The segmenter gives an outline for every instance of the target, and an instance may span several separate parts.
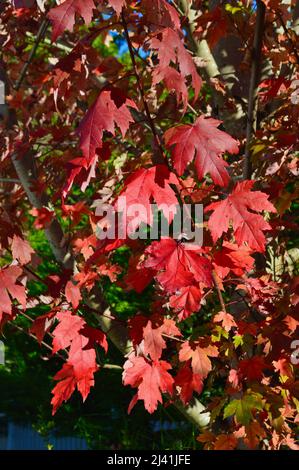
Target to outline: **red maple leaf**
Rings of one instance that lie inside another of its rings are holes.
[[[175,145],[172,155],[174,162],[174,166],[180,176],[183,174],[188,164],[195,158],[195,166],[199,180],[202,179],[205,175],[209,173],[214,183],[225,187],[230,179],[226,168],[229,164],[220,157],[225,152],[238,153],[238,143],[230,136],[216,127],[222,122],[211,118],[204,118],[204,116],[200,116],[193,125],[183,125],[168,129],[164,135],[166,143],[168,147]]]
[[[175,379],[175,385],[180,387],[179,394],[180,398],[185,405],[187,405],[191,399],[194,391],[198,392],[200,394],[203,388],[203,384],[202,377],[198,374],[193,373],[189,363],[187,361],[180,369]]]
[[[35,334],[36,337],[40,345],[46,333],[50,328],[53,324],[56,313],[55,311],[52,311],[48,313],[40,316],[35,319],[30,328],[30,332],[34,334]]]
[[[204,257],[199,255],[200,248],[193,245],[188,246],[187,244],[179,243],[171,238],[166,237],[158,241],[153,242],[146,252],[149,256],[144,265],[155,270],[160,273],[156,277],[159,283],[169,292],[174,292],[182,288],[193,284],[195,280],[207,286],[212,286],[211,267],[210,262]]]
[[[31,256],[34,252],[30,245],[27,241],[20,237],[14,234],[11,246],[13,258],[18,260],[23,266],[31,261]]]
[[[80,290],[78,286],[74,284],[73,283],[72,281],[68,281],[65,288],[65,295],[67,300],[73,307],[75,309],[78,307],[79,303],[82,298]]]
[[[155,201],[158,208],[162,210],[165,217],[170,224],[177,209],[178,202],[173,190],[169,184],[178,184],[176,176],[170,172],[166,165],[160,164],[147,169],[143,168],[138,170],[125,181],[124,188],[115,204],[116,210],[123,213],[124,226],[126,227],[127,235],[133,233],[142,222],[151,225],[153,220],[153,216],[151,204]]]
[[[57,410],[61,405],[63,401],[67,401],[74,391],[76,386],[84,401],[90,392],[90,387],[94,385],[94,374],[98,368],[96,362],[96,355],[94,349],[84,349],[88,342],[88,339],[78,334],[73,341],[70,349],[68,361],[63,366],[61,370],[54,376],[54,380],[59,381],[52,391],[53,397],[51,403],[53,406],[53,410],[52,414],[55,414]]]
[[[95,9],[94,0],[66,0],[58,6],[51,8],[47,16],[52,23],[53,28],[52,33],[52,41],[56,41],[57,37],[59,36],[66,30],[72,31],[75,23],[75,15],[81,16],[84,20],[87,25],[91,22],[93,14],[93,9]]]
[[[152,360],[156,361],[160,359],[162,354],[163,349],[167,346],[162,336],[163,329],[160,327],[156,328],[152,328],[152,322],[148,321],[147,325],[143,329],[144,346],[143,347],[145,354],[149,354]]]
[[[202,347],[195,343],[191,344],[187,340],[181,347],[179,353],[179,360],[182,362],[187,361],[191,358],[191,362],[193,373],[198,374],[204,379],[212,369],[212,365],[209,357],[218,357],[218,350],[216,346],[212,346]]]
[[[222,311],[215,315],[213,321],[217,323],[218,322],[220,322],[221,323],[223,328],[228,332],[230,331],[232,327],[237,327],[237,325],[232,315],[228,313]]]
[[[221,247],[221,250],[216,252],[214,256],[214,261],[215,269],[219,277],[223,279],[231,270],[236,276],[242,276],[245,271],[250,271],[253,267],[254,263],[254,259],[251,255],[251,250],[246,246],[240,246],[224,241]]]
[[[265,249],[265,237],[263,231],[271,229],[271,227],[264,219],[261,215],[249,211],[261,212],[263,211],[276,212],[275,208],[268,200],[268,196],[264,193],[260,191],[250,191],[255,181],[244,181],[238,184],[233,192],[225,200],[212,203],[205,208],[205,212],[213,210],[213,214],[209,217],[208,225],[215,243],[228,229],[231,221],[234,231],[234,236],[238,245],[242,245],[244,242],[248,244],[249,248],[262,253]]]
[[[166,86],[169,91],[175,91],[177,100],[178,102],[182,101],[186,110],[188,99],[188,90],[185,82],[182,78],[181,74],[177,70],[172,67],[167,66],[162,69],[158,68],[154,69],[153,74],[153,85],[159,84],[161,80],[164,80]]]
[[[108,2],[113,8],[116,12],[119,16],[123,7],[124,5],[125,7],[126,1],[124,0],[109,0],[109,2]]]
[[[5,314],[12,315],[12,303],[11,298],[17,300],[22,306],[25,311],[26,307],[26,297],[25,288],[23,285],[17,284],[17,279],[22,273],[22,269],[17,266],[9,266],[0,270],[0,320],[2,319],[2,315]]]
[[[72,314],[70,311],[62,311],[56,314],[56,318],[60,321],[53,332],[53,354],[54,354],[61,349],[64,349],[70,346],[72,342],[76,337],[85,324],[84,320],[77,315]]]
[[[178,311],[178,316],[179,320],[183,320],[189,317],[192,313],[197,312],[200,308],[200,303],[202,296],[200,289],[196,285],[191,285],[186,287],[181,288],[178,294],[170,297],[170,306]]]
[[[172,394],[174,381],[173,377],[169,374],[168,370],[171,369],[171,365],[165,361],[155,361],[151,364],[142,357],[135,357],[134,355],[129,357],[124,366],[123,379],[124,385],[130,385],[133,387],[138,387],[138,391],[129,405],[129,413],[138,399],[143,400],[145,407],[149,413],[153,413],[157,409],[158,403],[162,403],[162,392]]]
[[[263,357],[259,356],[254,356],[248,359],[243,359],[243,360],[239,362],[238,370],[238,374],[244,377],[249,380],[260,380],[263,376],[263,370],[264,370],[268,368],[269,370],[270,366],[266,364]]]
[[[102,146],[103,131],[107,131],[114,135],[115,135],[115,127],[116,125],[120,128],[123,138],[129,128],[129,124],[134,121],[128,107],[129,106],[137,110],[136,104],[132,100],[128,99],[118,107],[115,103],[111,96],[111,91],[102,91],[81,122],[78,129],[80,136],[80,146],[88,164],[93,163],[96,151],[96,149]]]
[[[158,34],[161,35],[161,40],[156,37],[150,40],[150,46],[153,50],[157,50],[157,55],[159,60],[159,64],[157,67],[157,75],[166,77],[168,68],[171,62],[179,64],[180,76],[176,75],[184,84],[185,80],[188,76],[191,76],[195,95],[195,99],[197,98],[202,84],[202,80],[198,74],[196,67],[191,55],[184,46],[184,44],[179,35],[173,28],[166,28]],[[166,85],[171,83],[171,87],[173,87],[173,81],[171,81],[166,83]],[[153,81],[157,81],[156,77]]]

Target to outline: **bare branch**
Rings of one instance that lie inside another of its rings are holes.
[[[251,156],[251,150],[252,138],[256,131],[257,121],[257,107],[258,103],[257,99],[258,91],[258,87],[261,65],[261,54],[265,15],[265,6],[262,0],[257,0],[257,12],[253,45],[252,54],[252,64],[251,69],[249,90],[247,118],[246,135],[246,143],[243,167],[243,179],[250,179],[252,171]]]

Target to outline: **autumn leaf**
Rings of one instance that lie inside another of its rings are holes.
[[[17,266],[9,266],[0,270],[0,321],[2,318],[3,313],[10,315],[12,314],[12,299],[16,299],[21,305],[24,310],[26,309],[26,294],[25,287],[17,282],[18,277],[22,274],[22,269]]]
[[[202,377],[198,374],[195,373],[194,374],[187,361],[179,370],[177,375],[175,378],[175,385],[180,388],[179,393],[180,398],[185,405],[189,403],[193,395],[194,390],[195,391],[200,394],[203,388],[203,382]]]
[[[65,293],[67,301],[72,305],[75,310],[78,307],[79,303],[82,298],[81,293],[79,287],[72,282],[73,281],[68,281],[65,288]]]
[[[191,125],[182,125],[168,129],[164,135],[167,146],[170,147],[174,146],[172,153],[175,168],[179,175],[183,174],[188,164],[195,158],[195,166],[199,180],[209,173],[214,183],[225,187],[229,181],[229,175],[226,169],[228,165],[221,157],[225,151],[235,154],[239,151],[237,141],[224,132],[217,128],[221,122],[211,118],[205,118],[201,116]]]
[[[53,354],[54,354],[61,349],[64,349],[70,346],[72,342],[78,335],[79,332],[83,327],[85,323],[83,319],[77,315],[72,314],[70,311],[62,311],[56,314],[56,318],[60,321],[53,332]]]
[[[80,146],[88,164],[92,163],[95,157],[96,149],[102,146],[103,131],[107,131],[114,135],[115,135],[115,128],[116,124],[120,128],[122,136],[124,137],[133,119],[128,107],[137,109],[136,105],[131,99],[127,99],[121,106],[117,106],[111,96],[111,91],[102,91],[81,122],[78,129],[78,132],[80,136]]]
[[[214,450],[233,450],[236,448],[238,441],[236,437],[232,434],[220,434],[216,439],[214,447]]]
[[[93,14],[93,9],[95,9],[94,0],[65,0],[59,5],[53,8],[51,8],[48,14],[48,17],[52,23],[53,28],[52,33],[52,41],[56,41],[57,38],[66,30],[72,31],[75,23],[75,15],[81,16],[84,20],[87,25],[91,22]]]
[[[153,221],[152,203],[155,202],[157,206],[163,213],[169,224],[173,219],[174,215],[177,211],[178,202],[175,193],[170,184],[178,184],[176,176],[168,169],[166,165],[160,164],[147,169],[143,168],[138,170],[125,180],[123,190],[116,201],[115,206],[116,210],[123,213],[124,223],[128,235],[135,232],[137,228],[142,222],[151,225]]]
[[[196,67],[191,55],[186,49],[178,33],[173,28],[165,28],[161,33],[161,39],[154,37],[150,42],[150,47],[154,50],[156,50],[159,61],[154,78],[154,84],[158,81],[157,77],[167,77],[166,85],[170,86],[170,90],[173,89],[174,80],[169,77],[169,66],[171,62],[178,64],[180,71],[180,75],[175,74],[179,84],[175,85],[175,89],[185,90],[185,80],[189,75],[191,77],[195,95],[195,99],[197,98],[202,84],[202,81],[197,72]],[[187,97],[184,90],[182,94],[183,101],[185,101],[185,107]]]
[[[76,387],[81,394],[84,402],[90,391],[90,387],[94,385],[94,374],[97,370],[96,357],[94,349],[84,349],[88,342],[88,339],[78,334],[72,343],[70,350],[68,361],[64,364],[62,368],[53,378],[59,382],[52,391],[53,397],[51,403],[53,407],[53,411],[52,414],[54,415],[63,402],[68,400],[74,391]]]
[[[238,184],[233,192],[225,200],[212,203],[205,208],[205,212],[214,211],[207,222],[215,243],[229,227],[231,221],[234,232],[234,236],[239,246],[245,243],[253,250],[264,253],[266,240],[263,232],[272,228],[261,215],[253,213],[263,211],[276,212],[275,208],[268,200],[268,196],[264,193],[260,191],[251,191],[254,181],[244,181]]]
[[[108,0],[109,3],[113,8],[116,11],[117,15],[120,15],[121,12],[123,7],[125,6],[126,2],[125,0]]]
[[[271,367],[265,363],[265,361],[263,357],[259,356],[253,356],[248,359],[244,359],[240,361],[238,367],[238,371],[239,375],[244,377],[248,380],[257,380],[259,381],[263,376],[263,371],[266,369],[270,369]]]
[[[31,256],[34,252],[29,243],[29,242],[20,237],[14,234],[11,246],[13,258],[18,260],[22,265],[28,264],[31,260]]]
[[[167,346],[162,336],[162,331],[163,331],[160,327],[156,328],[152,328],[152,324],[150,320],[143,329],[144,347],[144,353],[149,354],[152,360],[156,361],[160,359],[162,354],[163,349]]]
[[[225,407],[224,412],[224,418],[227,418],[233,415],[235,416],[238,423],[241,424],[248,425],[254,417],[252,413],[256,410],[263,410],[263,405],[260,394],[245,394],[242,398],[238,399],[234,399]]]
[[[187,340],[181,347],[179,353],[179,360],[182,362],[187,361],[191,358],[191,363],[192,369],[194,374],[199,374],[203,379],[206,378],[209,373],[212,369],[212,365],[209,357],[218,357],[218,350],[216,346],[201,347],[195,344],[191,344]]]
[[[171,238],[166,237],[158,241],[154,241],[146,251],[148,258],[143,265],[158,271],[156,278],[161,285],[169,292],[174,292],[184,287],[194,284],[195,280],[208,287],[212,285],[211,265],[208,259],[198,253],[201,249],[193,245],[188,246],[178,242]]]
[[[53,324],[56,313],[55,310],[35,318],[30,328],[30,332],[35,335],[39,343],[41,344],[45,335]]]
[[[123,379],[124,385],[130,385],[133,387],[138,387],[137,395],[133,399],[130,411],[138,399],[144,401],[145,408],[149,413],[153,413],[157,409],[158,403],[162,403],[162,393],[168,393],[172,395],[174,380],[168,371],[171,367],[169,363],[165,361],[155,361],[151,364],[146,361],[143,357],[135,357],[133,356],[128,359],[124,365]]]
[[[189,317],[192,313],[197,312],[200,308],[200,303],[202,296],[200,289],[194,285],[189,285],[191,286],[182,287],[179,292],[179,293],[170,297],[170,306],[178,312],[178,316],[179,320],[183,320]]]
[[[228,313],[222,311],[220,312],[214,316],[213,321],[217,323],[221,323],[223,328],[228,332],[230,331],[232,327],[237,327],[237,325],[232,315]]]

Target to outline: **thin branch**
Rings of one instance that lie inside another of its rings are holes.
[[[138,71],[133,48],[130,38],[124,13],[122,10],[122,21],[124,29],[124,32],[130,55],[135,77],[137,81],[137,85],[147,118],[150,128],[152,132],[158,149],[159,149],[161,156],[161,162],[164,162],[166,158],[163,150],[159,136],[156,130],[155,125],[151,116],[145,97],[145,95],[141,81]]]
[[[212,275],[213,281],[216,288],[217,294],[221,305],[222,311],[226,314],[227,312],[224,300],[222,294],[217,277],[214,271],[213,270]]]
[[[10,321],[10,324],[15,328],[20,331],[29,336],[37,341],[38,341],[35,335],[34,335],[25,329],[21,327],[14,322]],[[39,343],[52,352],[52,348],[50,345],[43,341],[40,342],[42,343]],[[64,361],[65,361],[65,357],[59,353],[57,352],[55,355]]]
[[[21,184],[20,180],[15,178],[0,178],[0,183],[12,183]]]
[[[20,74],[20,76],[16,83],[14,87],[14,88],[17,92],[21,86],[23,81],[25,78],[28,69],[32,60],[33,59],[38,47],[40,42],[43,38],[45,34],[50,23],[48,19],[44,19],[41,24],[35,39],[35,41],[28,58],[26,61]]]
[[[252,173],[251,150],[252,138],[256,131],[257,121],[258,87],[261,65],[261,59],[262,41],[264,29],[265,13],[265,6],[262,0],[257,0],[257,12],[253,45],[252,56],[252,62],[250,79],[248,103],[246,134],[246,142],[243,169],[243,179],[250,179]]]
[[[299,56],[296,45],[294,43],[290,35],[282,16],[278,9],[276,12],[276,14],[281,24],[285,34],[287,38],[293,52],[296,58],[298,65],[299,63]]]

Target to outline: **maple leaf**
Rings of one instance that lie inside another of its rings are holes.
[[[197,312],[200,308],[200,304],[202,296],[200,289],[194,285],[181,288],[178,294],[170,297],[170,306],[178,311],[178,316],[179,320],[183,320],[189,317],[192,313]]]
[[[137,293],[141,293],[148,285],[152,280],[154,276],[155,272],[149,268],[145,268],[140,260],[140,255],[136,256],[132,256],[129,261],[129,265],[127,273],[124,278],[127,288],[133,288]]]
[[[169,27],[173,29],[180,29],[180,19],[177,10],[169,3],[165,0],[143,0],[141,3],[142,8],[144,8],[145,14],[149,22],[156,28],[158,24],[158,30],[162,27]]]
[[[238,371],[239,374],[249,380],[260,380],[263,376],[263,370],[271,368],[265,362],[263,357],[258,356],[254,356],[248,359],[243,359],[243,360],[239,362]]]
[[[68,400],[74,391],[76,387],[81,394],[84,402],[90,391],[90,387],[94,385],[94,374],[97,370],[95,350],[93,349],[83,350],[84,346],[86,346],[88,339],[78,335],[71,345],[68,362],[64,364],[61,370],[54,376],[54,380],[59,381],[52,391],[53,397],[51,401],[53,408],[52,414],[54,415],[63,402]]]
[[[11,245],[12,252],[13,258],[18,260],[23,266],[31,261],[31,256],[34,252],[30,245],[27,241],[16,235],[14,235],[13,238]]]
[[[93,14],[93,9],[95,9],[94,0],[66,0],[59,5],[53,8],[51,8],[47,15],[51,22],[53,27],[52,34],[52,42],[56,41],[57,37],[59,36],[66,30],[72,31],[75,23],[75,15],[81,16],[84,20],[87,25],[91,22]]]
[[[56,313],[57,312],[53,311],[48,313],[47,313],[36,318],[32,324],[29,331],[35,335],[40,345],[47,331],[49,330],[53,323]]]
[[[126,99],[122,105],[118,107],[112,98],[111,91],[102,91],[81,122],[78,129],[78,133],[80,134],[80,146],[88,164],[91,164],[94,160],[96,149],[102,146],[103,131],[107,131],[114,135],[115,135],[115,124],[120,128],[123,138],[129,128],[129,124],[134,121],[128,107],[129,106],[132,108],[137,109],[136,105],[131,99]]]
[[[224,412],[224,418],[227,418],[233,415],[235,415],[237,422],[241,424],[248,425],[253,418],[252,414],[254,410],[263,410],[263,405],[260,394],[245,394],[242,398],[238,399],[234,399],[225,407]]]
[[[169,91],[173,91],[176,93],[176,97],[178,102],[182,101],[184,104],[184,111],[186,110],[188,101],[188,90],[185,82],[182,78],[180,73],[172,67],[167,66],[162,69],[158,68],[154,69],[153,74],[153,86],[161,82],[161,80],[164,80],[166,86]]]
[[[229,164],[220,157],[224,152],[237,153],[239,150],[237,141],[227,134],[217,128],[221,122],[212,118],[206,118],[200,115],[192,126],[187,124],[168,129],[164,135],[166,143],[168,147],[175,145],[172,155],[174,162],[174,166],[179,175],[183,174],[188,164],[195,158],[195,166],[199,180],[202,179],[205,175],[209,173],[214,183],[225,187],[229,181],[229,175],[226,168]]]
[[[245,243],[253,250],[260,252],[264,252],[265,248],[265,237],[263,231],[271,229],[271,227],[260,214],[256,214],[250,211],[260,212],[265,211],[272,212],[276,212],[275,208],[268,200],[268,196],[264,193],[260,191],[251,191],[254,181],[243,181],[236,186],[232,193],[225,200],[212,203],[205,208],[205,212],[213,210],[213,214],[209,217],[208,225],[215,243],[229,227],[229,223],[232,222],[234,232],[234,236],[238,245]]]
[[[221,250],[215,253],[214,258],[215,269],[218,275],[223,278],[231,271],[237,276],[242,276],[245,271],[250,271],[253,267],[254,263],[254,259],[251,255],[251,251],[246,245],[240,246],[224,241],[221,247]]]
[[[258,422],[252,421],[254,422],[249,423],[245,428],[245,432],[244,443],[251,449],[256,449],[260,441],[266,437],[266,433],[265,431]]]
[[[237,327],[237,325],[232,315],[222,311],[217,314],[214,317],[213,321],[222,323],[222,327],[228,332],[230,331],[232,327]]]
[[[170,172],[166,165],[160,164],[147,169],[142,168],[138,170],[125,181],[123,190],[115,203],[116,210],[123,213],[124,222],[128,236],[134,232],[142,222],[151,225],[153,221],[152,204],[153,199],[156,203],[158,208],[162,210],[169,224],[177,210],[178,201],[174,192],[169,184],[178,184],[176,176]]]
[[[126,1],[124,0],[108,0],[110,5],[111,5],[116,12],[118,16],[120,15],[122,8],[126,5]]]
[[[59,381],[52,391],[53,397],[51,401],[53,408],[52,414],[54,415],[63,402],[68,400],[74,392],[76,386],[76,382],[73,373],[73,368],[70,364],[65,363],[62,368],[53,378],[54,380]]]
[[[29,213],[35,217],[37,217],[34,222],[34,227],[37,229],[43,229],[49,226],[53,219],[54,212],[45,207],[39,208],[41,209],[34,208],[29,211]]]
[[[79,303],[82,298],[80,290],[78,286],[74,284],[73,283],[72,281],[68,281],[65,288],[65,295],[68,302],[72,304],[73,308],[75,309],[78,307]]]
[[[158,272],[162,270],[156,277],[159,283],[169,292],[174,292],[179,289],[193,284],[195,280],[200,282],[207,286],[212,286],[211,268],[210,261],[197,253],[200,248],[193,245],[189,246],[182,243],[178,243],[172,238],[165,237],[159,241],[153,242],[146,252],[149,256],[143,266],[154,269]]]
[[[17,266],[9,266],[0,270],[0,321],[2,318],[3,313],[10,315],[12,315],[12,303],[11,298],[17,300],[21,304],[23,309],[26,310],[26,293],[24,285],[17,284],[17,279],[22,273],[22,269]]]
[[[143,315],[139,314],[138,313],[135,317],[129,318],[128,322],[129,334],[130,338],[132,341],[134,346],[136,346],[140,344],[143,338],[143,328],[147,325],[148,321],[148,318]]]
[[[155,361],[151,364],[146,361],[143,357],[136,357],[132,354],[128,359],[124,365],[123,379],[124,385],[130,385],[133,387],[138,387],[137,395],[132,400],[129,410],[133,407],[138,399],[144,401],[144,406],[149,413],[153,413],[157,409],[158,403],[162,403],[162,397],[161,393],[167,393],[172,394],[174,381],[173,377],[169,374],[168,370],[171,369],[171,365],[165,361]]]
[[[51,402],[53,406],[53,414],[55,414],[62,402],[68,400],[76,388],[80,393],[84,401],[87,397],[91,388],[94,384],[94,374],[98,369],[96,362],[95,344],[99,344],[107,353],[108,346],[105,334],[98,330],[85,324],[84,320],[68,312],[61,312],[57,315],[61,322],[56,328],[53,333],[54,338],[53,343],[53,353],[62,348],[70,346],[68,356],[67,362],[59,372],[55,375],[54,379],[59,381],[52,391],[53,397]]]
[[[88,339],[88,342],[86,346],[86,350],[92,348],[97,344],[101,346],[104,350],[106,354],[108,350],[108,344],[106,336],[103,332],[98,329],[88,326],[90,325],[85,325],[81,331],[80,329],[80,334],[84,336]]]
[[[166,77],[168,68],[171,62],[179,64],[179,67],[181,76],[180,81],[184,81],[187,76],[192,76],[192,83],[195,94],[195,99],[197,99],[202,83],[201,79],[197,72],[196,67],[191,55],[186,49],[178,33],[173,28],[166,28],[159,32],[161,36],[161,40],[156,37],[150,40],[150,46],[153,50],[157,50],[157,55],[159,60],[159,64],[157,67],[157,74]],[[173,82],[171,80],[168,84]]]
[[[200,394],[203,388],[203,382],[202,377],[198,374],[194,374],[187,361],[180,369],[175,379],[175,385],[180,387],[179,395],[182,402],[186,405],[189,403],[193,395],[194,390],[195,391]]]
[[[191,344],[187,340],[181,347],[179,353],[179,360],[182,362],[187,361],[191,358],[191,363],[192,369],[194,374],[199,374],[203,379],[206,378],[209,373],[212,369],[212,365],[209,357],[218,357],[218,350],[216,346],[201,347],[196,344]]]
[[[180,330],[177,326],[174,320],[170,318],[164,318],[163,323],[160,328],[161,328],[162,333],[172,336],[182,336],[182,334]]]
[[[163,349],[167,346],[162,336],[162,332],[161,328],[152,328],[152,323],[150,320],[143,329],[144,347],[144,353],[149,354],[152,360],[156,361],[160,359]]]
[[[98,368],[96,362],[96,354],[94,348],[86,349],[85,348],[90,340],[82,335],[77,335],[73,340],[71,344],[69,352],[68,363],[73,366],[73,372],[76,382],[78,390],[81,394],[84,402],[90,391],[90,387],[94,385],[94,374]]]
[[[64,349],[71,345],[72,342],[76,337],[85,324],[84,320],[77,315],[73,315],[70,311],[62,311],[56,314],[56,318],[60,321],[53,332],[53,354],[54,354],[61,349]]]
[[[214,447],[214,450],[232,450],[236,448],[238,441],[236,437],[232,434],[220,434],[216,439]]]

